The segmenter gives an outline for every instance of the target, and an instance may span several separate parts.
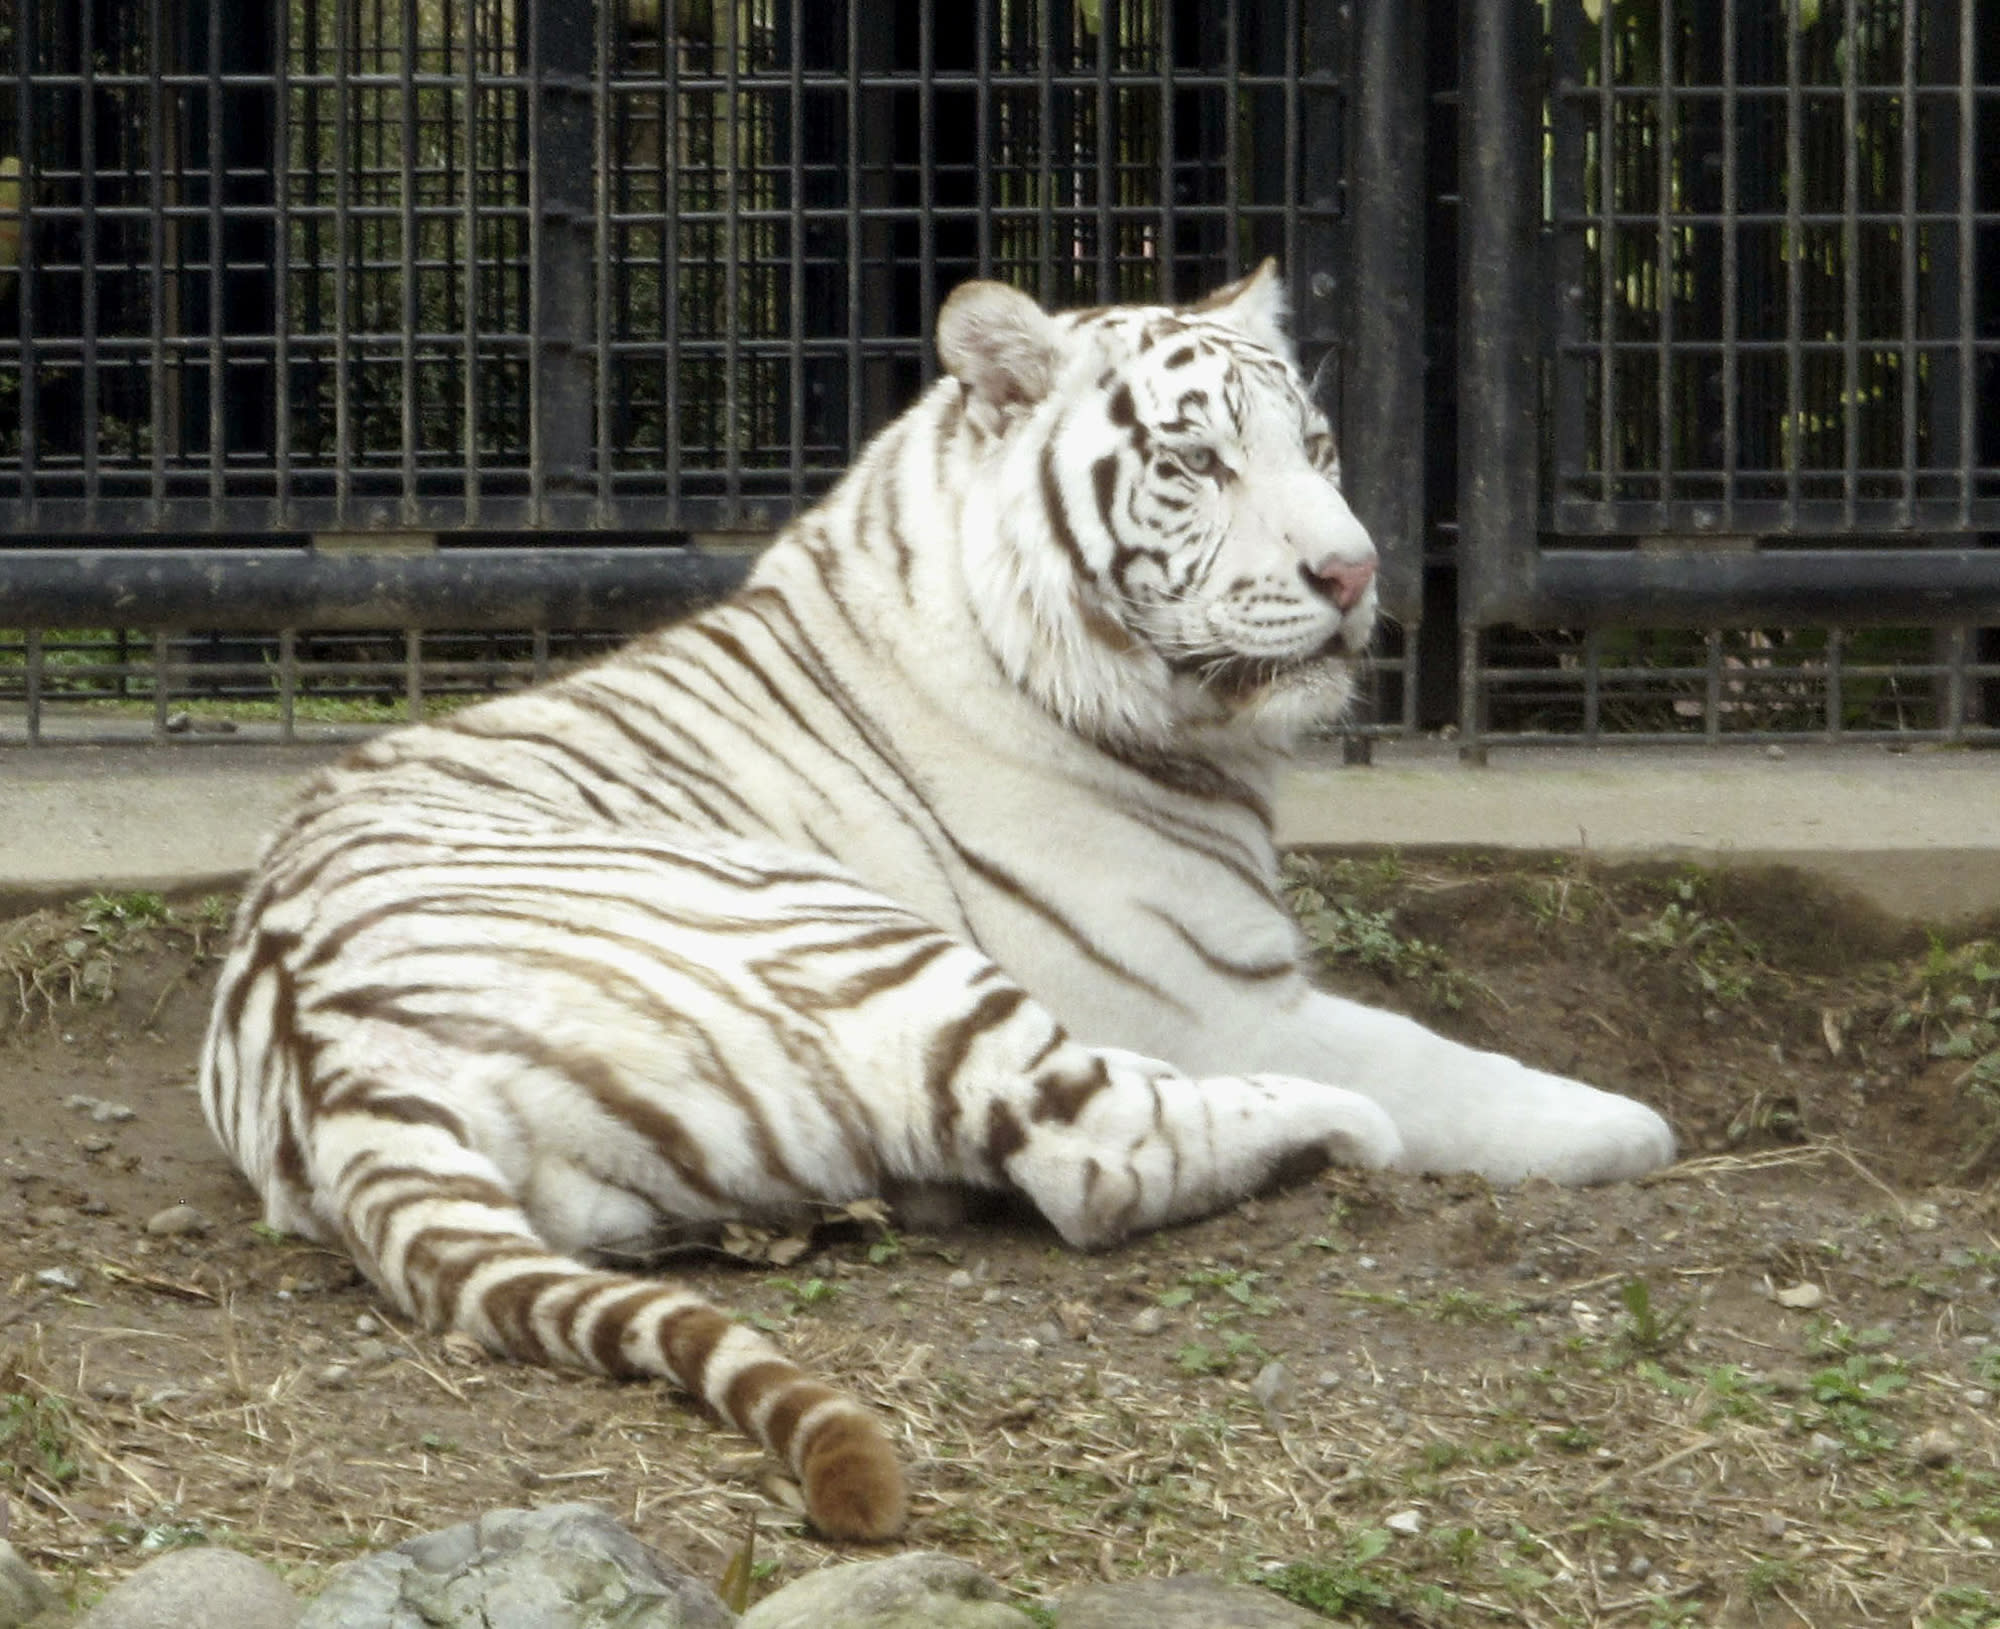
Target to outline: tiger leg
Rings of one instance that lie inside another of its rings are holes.
[[[1392,1120],[1377,1104],[1353,1091],[1280,1075],[1191,1077],[1168,1064],[1121,1050],[1089,1047],[1072,1038],[1053,1015],[972,947],[954,943],[907,979],[851,1011],[826,1014],[834,1052],[847,1056],[849,1078],[864,1082],[881,1170],[890,1178],[1013,1187],[1030,1199],[1071,1246],[1104,1248],[1134,1233],[1210,1213],[1259,1189],[1279,1168],[1303,1155],[1379,1167],[1397,1160],[1403,1147]],[[890,1034],[907,1038],[902,1068],[882,1042]]]
[[[1339,1088],[1277,1075],[1190,1077],[1161,1062],[1110,1049],[1092,1049],[1068,1041],[1030,1073],[970,1094],[983,1100],[986,1144],[1011,1182],[1029,1197],[1068,1243],[1080,1249],[1105,1248],[1137,1233],[1212,1213],[1259,1190],[1278,1170],[1303,1156],[1376,1167],[1397,1161],[1402,1147],[1393,1123],[1370,1099]]]
[[[885,1540],[901,1528],[907,1511],[903,1479],[885,1429],[871,1413],[841,1392],[808,1377],[763,1338],[673,1282],[588,1267],[548,1248],[497,1164],[471,1146],[449,1107],[427,1102],[415,1113],[407,1088],[348,1085],[316,1122],[313,1155],[357,1262],[405,1311],[435,1327],[454,1327],[518,1361],[574,1365],[619,1378],[662,1377],[686,1390],[788,1463],[800,1480],[814,1525],[834,1539]]]

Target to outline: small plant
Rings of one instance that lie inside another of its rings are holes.
[[[1373,1566],[1391,1546],[1392,1536],[1383,1529],[1366,1529],[1354,1535],[1343,1554],[1332,1559],[1295,1562],[1255,1579],[1258,1583],[1292,1603],[1331,1617],[1350,1612],[1390,1613],[1397,1609],[1407,1581],[1387,1570]]]
[[[100,892],[88,896],[79,906],[82,931],[113,940],[134,927],[157,924],[169,919],[169,909],[163,895],[149,891],[133,891],[119,894]]]
[[[768,1286],[783,1293],[787,1298],[789,1314],[795,1315],[809,1311],[822,1311],[829,1307],[842,1293],[842,1287],[832,1281],[815,1276],[802,1281],[783,1277],[766,1280]]]
[[[1839,1437],[1847,1454],[1854,1459],[1871,1459],[1894,1448],[1898,1437],[1893,1425],[1882,1417],[1885,1409],[1910,1381],[1899,1359],[1858,1351],[1809,1375],[1807,1386],[1814,1407],[1801,1420],[1805,1427],[1827,1431]]]
[[[20,1485],[33,1478],[59,1486],[73,1480],[79,1473],[67,1410],[59,1399],[42,1394],[19,1391],[0,1392],[0,1485]]]
[[[1414,984],[1432,1001],[1453,1011],[1461,1007],[1476,983],[1456,967],[1440,947],[1401,934],[1395,926],[1393,909],[1376,909],[1354,898],[1355,873],[1341,862],[1318,868],[1305,859],[1288,860],[1285,875],[1287,900],[1323,963],[1351,961],[1391,981]]]
[[[1701,907],[1705,884],[1699,876],[1685,875],[1671,883],[1672,896],[1653,917],[1621,935],[1626,942],[1679,966],[1695,991],[1711,999],[1726,1002],[1745,1000],[1754,986],[1754,976],[1762,960],[1760,949],[1729,920],[1712,916]]]
[[[1624,1310],[1614,1335],[1613,1358],[1616,1363],[1629,1363],[1640,1358],[1659,1358],[1683,1345],[1692,1323],[1692,1311],[1685,1306],[1663,1309],[1656,1304],[1646,1279],[1634,1277],[1622,1284],[1617,1295]]]
[[[1460,1287],[1451,1287],[1440,1293],[1431,1305],[1431,1313],[1441,1322],[1478,1325],[1487,1324],[1524,1327],[1527,1312],[1521,1302],[1512,1298],[1500,1300]]]
[[[1927,1615],[1919,1620],[1920,1629],[1996,1629],[2000,1624],[2000,1596],[1988,1590],[1970,1586],[1954,1586],[1938,1591],[1929,1604],[1940,1611],[1935,1615]]]

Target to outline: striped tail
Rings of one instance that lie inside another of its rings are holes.
[[[800,1371],[768,1342],[684,1287],[631,1274],[594,1269],[551,1250],[492,1166],[459,1144],[446,1172],[407,1162],[411,1140],[431,1141],[436,1129],[398,1125],[403,1158],[394,1158],[379,1144],[364,1146],[346,1161],[337,1188],[350,1246],[371,1277],[415,1318],[464,1331],[498,1352],[525,1362],[582,1367],[618,1378],[667,1378],[785,1461],[800,1481],[813,1525],[832,1539],[878,1542],[899,1532],[908,1513],[903,1478],[885,1428],[863,1405]]]

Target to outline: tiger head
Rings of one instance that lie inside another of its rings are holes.
[[[968,584],[983,630],[1009,673],[1074,729],[1156,747],[1218,729],[1276,742],[1337,716],[1351,693],[1351,669],[1376,622],[1376,549],[1342,496],[1334,437],[1293,362],[1279,277],[1269,263],[1193,307],[1119,307],[1052,315],[1006,284],[964,284],[947,300],[938,325],[939,357],[960,388],[969,454],[963,517]]]

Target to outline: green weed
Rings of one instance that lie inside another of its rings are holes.
[[[1395,925],[1393,908],[1377,909],[1356,898],[1350,861],[1318,866],[1296,856],[1287,862],[1284,877],[1287,899],[1314,948],[1315,958],[1323,964],[1352,962],[1390,981],[1415,985],[1430,1001],[1452,1010],[1462,1007],[1477,985],[1440,947],[1401,933]]]
[[[0,1392],[0,1485],[19,1485],[31,1478],[59,1485],[73,1481],[79,1472],[67,1409],[59,1398],[19,1391]]]
[[[787,1311],[794,1316],[804,1312],[826,1310],[842,1293],[842,1286],[824,1278],[812,1277],[802,1281],[784,1277],[777,1277],[766,1280],[767,1286],[784,1294],[787,1299]]]

